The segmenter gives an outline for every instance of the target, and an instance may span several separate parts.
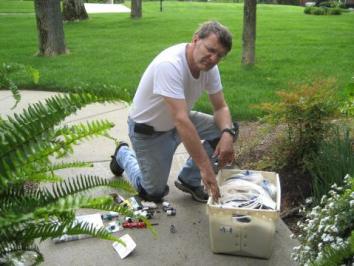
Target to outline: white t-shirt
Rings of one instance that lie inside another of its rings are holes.
[[[186,43],[181,43],[173,46],[161,52],[150,64],[142,76],[130,109],[129,115],[136,123],[144,123],[153,126],[156,131],[167,131],[174,128],[174,123],[169,110],[163,98],[165,96],[177,99],[185,99],[189,112],[204,90],[209,94],[214,94],[222,90],[219,71],[217,65],[208,71],[201,71],[199,78],[195,79],[192,75],[189,68],[186,57]]]

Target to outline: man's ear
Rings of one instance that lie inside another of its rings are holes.
[[[194,35],[192,39],[192,43],[195,44],[196,44],[196,43],[199,39],[200,38],[196,35]]]

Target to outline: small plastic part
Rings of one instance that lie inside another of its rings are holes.
[[[119,214],[116,212],[110,211],[112,212],[106,213],[101,215],[102,220],[106,220],[110,221],[114,219],[115,218],[117,218]]]
[[[114,221],[112,222],[111,222],[106,226],[106,230],[111,233],[113,233],[121,230],[122,229],[120,224],[118,222]]]

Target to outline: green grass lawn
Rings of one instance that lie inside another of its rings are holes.
[[[153,57],[163,49],[175,43],[190,41],[194,31],[201,22],[212,19],[218,20],[229,27],[234,37],[234,47],[228,57],[219,64],[226,97],[235,119],[244,120],[255,119],[262,114],[249,106],[262,102],[276,100],[275,91],[288,88],[289,83],[308,82],[329,77],[336,78],[340,89],[347,85],[354,75],[354,13],[346,13],[340,16],[318,16],[304,15],[302,7],[288,6],[258,5],[257,14],[256,67],[246,69],[240,65],[241,57],[243,4],[230,3],[207,3],[163,1],[163,12],[159,12],[159,2],[143,2],[143,18],[139,20],[130,20],[130,14],[91,14],[89,20],[80,22],[64,23],[66,45],[70,50],[70,54],[51,58],[33,56],[37,49],[37,34],[32,1],[0,1],[0,13],[11,13],[0,15],[0,62],[14,62],[30,65],[40,70],[41,76],[39,87],[44,90],[67,91],[75,87],[83,85],[95,88],[103,84],[112,85],[129,90],[133,96],[142,73]],[[204,111],[211,111],[204,97],[198,104],[197,108]],[[23,80],[20,85],[25,88],[32,88],[28,81]]]

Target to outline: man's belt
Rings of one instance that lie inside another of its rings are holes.
[[[152,135],[156,133],[166,133],[163,131],[155,131],[154,127],[143,123],[135,123],[134,126],[134,132],[147,135]]]

